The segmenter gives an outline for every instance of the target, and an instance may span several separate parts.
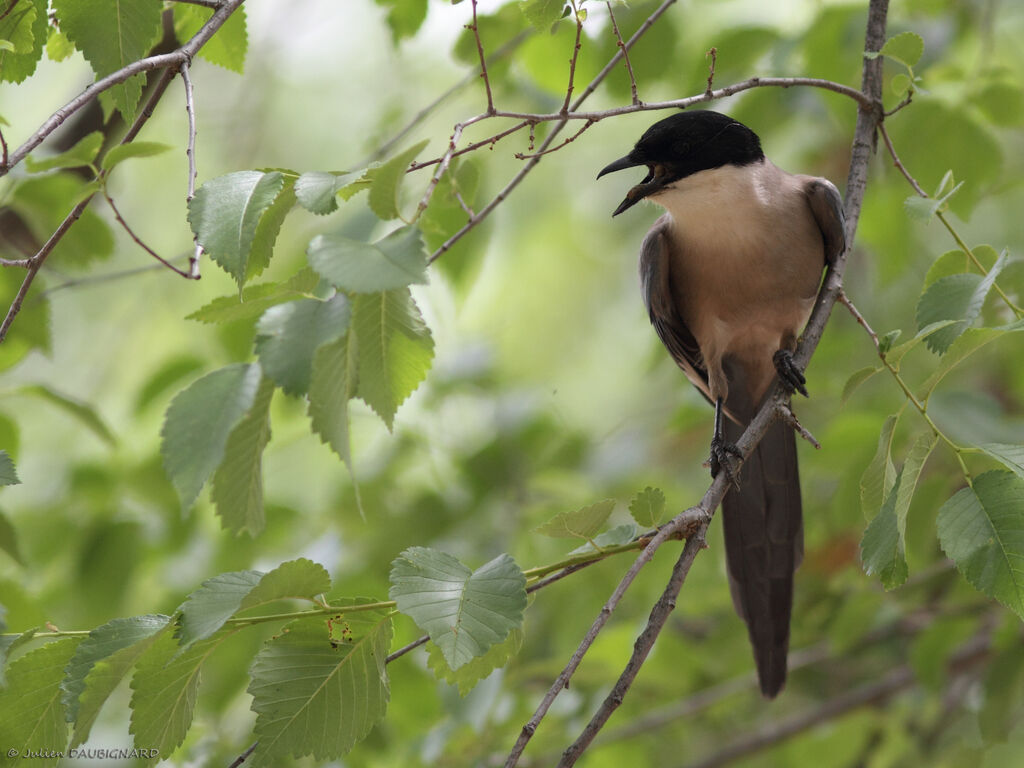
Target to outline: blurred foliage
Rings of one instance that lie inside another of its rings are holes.
[[[710,408],[676,370],[650,330],[637,289],[634,254],[653,213],[609,220],[622,189],[593,183],[595,172],[630,146],[655,114],[606,119],[542,162],[490,218],[425,269],[426,258],[506,185],[531,149],[521,133],[455,159],[411,232],[393,234],[396,218],[413,219],[435,166],[402,176],[409,163],[442,156],[453,124],[485,109],[470,3],[411,0],[319,1],[297,9],[255,4],[217,35],[194,66],[201,193],[187,210],[186,115],[173,85],[141,137],[176,149],[116,166],[105,187],[133,229],[161,254],[183,264],[196,230],[212,254],[198,284],[154,268],[97,198],[46,263],[0,350],[0,619],[7,691],[31,688],[40,702],[111,687],[104,708],[82,696],[74,740],[98,748],[157,745],[173,763],[229,764],[281,717],[277,691],[310,696],[299,679],[277,679],[281,662],[309,649],[332,684],[362,691],[360,716],[295,765],[310,765],[365,735],[344,760],[353,767],[498,765],[632,559],[627,552],[587,568],[531,596],[522,628],[481,642],[474,662],[452,664],[458,644],[426,617],[433,643],[387,665],[390,689],[361,684],[349,664],[372,665],[423,633],[408,617],[379,612],[398,566],[422,550],[438,588],[472,595],[479,574],[498,562],[507,584],[594,545],[540,535],[546,525],[618,552],[623,533],[694,504],[706,487]],[[1024,7],[994,0],[915,0],[890,9],[885,107],[912,101],[885,121],[904,165],[937,202],[904,204],[914,192],[878,144],[845,291],[889,347],[888,360],[934,422],[921,419],[859,325],[839,307],[807,372],[812,398],[796,405],[823,450],[800,444],[807,554],[798,574],[788,689],[771,704],[756,695],[746,630],[731,608],[716,522],[666,629],[619,711],[584,758],[585,765],[689,765],[762,729],[773,729],[905,667],[913,676],[880,706],[854,710],[732,763],[750,766],[1013,766],[1024,764],[1021,538],[1024,503],[1024,341],[1007,327],[1024,301],[1022,206],[1024,169]],[[673,6],[630,52],[641,98],[648,102],[703,93],[710,47],[717,48],[716,87],[754,76],[815,76],[859,86],[866,2],[698,2]],[[0,28],[0,129],[12,149],[88,79],[138,55],[158,36],[147,0],[119,52],[71,0],[53,3],[59,30],[46,46],[46,2],[25,0]],[[478,24],[496,105],[512,111],[555,112],[564,98],[575,26],[556,2],[480,2]],[[750,125],[781,168],[827,176],[843,188],[857,107],[827,90],[756,88],[714,105]],[[551,765],[610,689],[675,560],[671,543],[646,567],[531,742],[521,765]],[[108,158],[76,117],[64,130],[79,136],[0,179],[0,256],[31,256],[90,185],[89,164]],[[235,612],[287,596],[316,602],[325,588],[330,605],[364,606],[320,644],[309,622],[228,623]],[[575,95],[617,50],[604,3],[587,2]],[[585,105],[596,110],[630,102],[629,78],[618,66]],[[106,102],[107,129],[136,110],[144,89],[133,80]],[[627,39],[659,3],[612,4]],[[0,735],[17,735],[27,716],[0,693]],[[172,679],[197,706],[190,730],[175,702],[158,698]],[[207,10],[175,5],[174,26],[184,37],[205,22]],[[165,619],[180,609],[194,628],[182,652]],[[40,733],[57,749],[66,726],[55,708]],[[21,270],[2,269],[3,307],[19,288]],[[498,128],[488,121],[467,128],[463,141],[487,140]],[[96,630],[43,645],[31,632]],[[988,650],[965,660],[962,649],[980,637]],[[139,661],[131,686],[114,676]],[[52,683],[66,667],[72,693]],[[602,535],[589,524],[610,511]],[[461,81],[433,110],[419,112]]]

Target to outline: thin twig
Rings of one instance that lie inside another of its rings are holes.
[[[531,126],[531,147],[532,145],[532,134],[533,124],[525,119],[509,128],[498,133],[486,139],[469,144],[465,147],[452,153],[452,158],[469,153],[489,145],[491,149],[500,140],[519,131],[527,126]],[[439,157],[428,161],[411,164],[406,172],[411,172],[434,165],[438,164],[444,159],[443,155]]]
[[[195,195],[195,188],[198,175],[195,151],[195,142],[197,133],[193,87],[189,71],[189,65],[186,61],[181,67],[180,71],[183,83],[185,95],[185,104],[188,120],[188,140],[186,150],[188,161],[188,174],[186,204],[189,206]],[[188,276],[192,279],[200,280],[200,259],[204,250],[198,241],[198,236],[193,234],[194,252],[190,259]]]
[[[783,405],[781,409],[783,420],[801,437],[812,445],[816,449],[821,449],[821,445],[818,441],[800,422],[793,411],[791,405]]]
[[[883,139],[894,165],[906,179],[921,198],[928,198],[930,197],[904,166],[897,153],[886,129],[884,123],[879,123],[878,130]]]
[[[479,58],[481,71],[480,76],[484,82],[487,98],[487,114],[492,115],[495,111],[491,86],[487,70],[487,64],[479,32],[477,14],[477,0],[471,0],[473,21],[471,27],[475,40]]]
[[[252,744],[249,748],[231,763],[227,768],[239,768],[257,748],[259,742],[257,741]]]
[[[574,134],[567,138],[557,145],[541,151],[530,154],[518,152],[513,155],[519,160],[537,157],[557,151],[575,140],[595,123],[588,121]]]
[[[17,4],[19,0],[10,0],[6,8],[0,15],[0,20],[3,20],[13,9]]]
[[[2,127],[0,127],[0,170],[6,171],[8,167],[8,145],[2,131]]]
[[[110,272],[105,274],[93,275],[87,275],[79,278],[69,279],[62,283],[49,287],[35,295],[33,302],[46,296],[59,291],[74,289],[80,287],[111,282],[149,272],[161,271],[166,268],[160,263]],[[182,254],[169,261],[184,261],[189,258],[189,254]]]
[[[884,117],[887,118],[892,116],[911,104],[912,101],[913,91],[908,89],[907,95],[892,109],[884,112]]]
[[[632,104],[637,105],[641,104],[638,94],[638,87],[628,54],[621,36],[614,14],[611,2],[606,2],[606,4],[612,26],[616,39],[617,46],[623,53],[623,58],[630,82]]]
[[[110,74],[87,87],[83,92],[53,113],[18,149],[11,153],[8,164],[0,169],[1,177],[17,164],[72,115],[97,98],[99,94],[139,73],[157,69],[167,69],[176,70],[181,64],[190,62],[196,53],[245,0],[224,0],[214,13],[189,41],[174,51],[138,60]]]
[[[17,267],[28,268],[32,262],[31,258],[12,260],[10,259],[0,258],[0,266],[9,267]]]
[[[429,636],[423,635],[416,640],[399,649],[386,657],[385,663],[389,664],[395,660],[401,657],[415,649],[423,645],[429,640]]]
[[[710,96],[713,92],[713,81],[717,59],[717,47],[711,47],[705,56],[710,57],[711,61],[709,68],[709,74],[707,78],[707,85],[705,93],[705,96]]]
[[[102,191],[103,195],[114,214],[116,220],[129,235],[137,245],[138,245],[150,255],[167,268],[184,277],[189,278],[189,273],[178,268],[162,257],[144,242],[132,229],[125,220],[111,197],[104,186]]]
[[[855,319],[865,330],[872,339],[876,349],[880,349],[880,343],[879,338],[863,316],[849,298],[845,291],[841,289],[838,296],[838,301],[844,305]]]
[[[569,0],[571,6],[573,10],[576,23],[575,39],[570,64],[569,74],[565,97],[560,113],[563,116],[567,114],[569,107],[572,93],[574,89],[574,81],[579,52],[581,49],[582,20],[579,14],[579,9],[576,4],[575,0]]]

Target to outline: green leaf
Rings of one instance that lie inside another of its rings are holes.
[[[110,446],[114,448],[117,444],[116,438],[97,411],[90,405],[71,398],[56,391],[45,385],[28,385],[18,389],[14,393],[28,396],[37,397],[57,407],[77,420]]]
[[[921,36],[912,32],[903,32],[889,38],[880,50],[879,54],[900,62],[909,67],[916,65],[922,56],[924,48],[924,42]]]
[[[264,528],[262,455],[271,435],[269,409],[274,387],[270,379],[264,377],[248,412],[231,432],[225,447],[224,457],[213,478],[211,498],[221,519],[222,526],[236,534],[246,530],[252,537],[258,535]]]
[[[860,482],[860,491],[862,511],[868,520],[875,517],[883,502],[888,496],[896,478],[896,471],[891,458],[892,442],[898,414],[892,414],[884,421],[875,455],[862,475]]]
[[[158,142],[146,141],[134,141],[127,144],[119,144],[114,146],[105,154],[101,163],[101,167],[108,171],[127,159],[139,157],[149,157],[158,155],[173,149],[170,145]]]
[[[848,378],[843,387],[841,397],[841,404],[845,405],[854,392],[864,383],[876,374],[885,369],[882,367],[872,366],[868,366],[855,372]]]
[[[207,580],[178,608],[181,614],[179,640],[182,648],[186,649],[192,644],[211,636],[224,626],[225,622],[237,613],[285,598],[311,599],[330,590],[330,576],[322,566],[307,559],[301,558],[283,563],[268,573],[250,570],[225,573]]]
[[[198,56],[212,63],[238,73],[242,73],[247,49],[247,34],[245,9],[244,6],[237,8],[208,42],[199,49]],[[175,32],[178,40],[185,41],[193,37],[212,15],[213,9],[182,3],[175,3],[173,7]]]
[[[946,252],[931,264],[925,278],[924,287],[929,286],[940,278],[970,271],[970,262],[966,253],[959,249]]]
[[[137,416],[143,413],[152,405],[163,397],[167,392],[180,386],[182,382],[193,377],[205,367],[205,362],[198,357],[188,354],[168,359],[151,373],[140,388],[136,397],[132,413]]]
[[[97,78],[102,78],[144,57],[162,33],[161,18],[162,6],[149,0],[91,0],[84,2],[77,0],[54,0],[53,5],[60,28],[82,53],[93,69]],[[115,104],[127,123],[132,122],[142,91],[143,76],[137,75],[109,89]]]
[[[450,668],[456,670],[504,640],[512,630],[521,626],[527,600],[525,576],[509,555],[503,554],[472,572],[452,555],[422,547],[412,547],[402,552],[392,563],[390,598],[396,601],[398,610],[413,619],[441,650]]]
[[[324,215],[334,212],[338,207],[338,191],[350,184],[361,174],[349,173],[309,172],[301,174],[295,183],[295,190],[298,203],[307,210],[317,215]]]
[[[275,243],[285,219],[295,204],[294,177],[286,175],[284,186],[273,202],[266,210],[260,219],[255,232],[246,266],[246,281],[263,272],[270,263]]]
[[[935,388],[948,373],[961,362],[983,346],[1009,333],[1024,331],[1024,320],[1019,320],[999,327],[969,328],[958,338],[950,346],[943,355],[936,369],[918,390],[918,398],[926,402]]]
[[[59,62],[66,60],[74,53],[75,49],[73,45],[61,31],[55,27],[51,27],[48,36],[45,47],[47,55],[52,61]]]
[[[616,526],[594,537],[581,546],[570,551],[569,555],[574,555],[600,551],[607,547],[621,546],[632,542],[641,532],[635,521],[630,522]]]
[[[48,22],[47,11],[47,0],[31,0],[17,4],[0,22],[0,37],[10,42],[15,51],[0,50],[0,81],[19,83],[32,75],[42,54],[47,35]],[[5,10],[10,4],[9,2],[4,5]]]
[[[398,192],[405,177],[408,167],[427,144],[429,140],[423,140],[377,167],[366,172],[366,177],[372,181],[369,193],[369,204],[372,211],[382,220],[389,220],[399,217],[398,202]]]
[[[563,8],[566,4],[564,0],[520,0],[519,7],[527,20],[536,30],[546,31],[563,16]]]
[[[320,763],[339,758],[365,737],[384,716],[389,698],[389,687],[385,663],[392,636],[392,623],[386,611],[361,611],[344,614],[345,636],[340,642],[333,639],[323,619],[306,619],[289,623],[281,633],[267,642],[254,660],[248,692],[253,696],[252,708],[257,714],[255,729],[258,746],[252,757],[253,765],[278,765],[284,755],[311,755]]]
[[[75,723],[71,746],[76,746],[86,741],[92,726],[103,704],[128,671],[155,640],[157,634],[169,625],[170,617],[162,615],[145,615],[136,617],[115,619],[91,631],[86,639],[79,644],[65,669],[65,676],[61,685],[63,706],[68,722]]]
[[[496,669],[505,667],[512,658],[517,655],[522,645],[524,634],[521,628],[514,628],[504,641],[493,646],[483,655],[472,659],[457,670],[452,670],[448,664],[440,647],[432,643],[428,644],[428,657],[427,664],[437,679],[442,680],[448,684],[457,686],[460,696],[465,697],[478,682],[486,678]]]
[[[2,697],[2,689],[7,686],[7,680],[6,676],[7,668],[7,661],[11,653],[20,646],[30,641],[38,630],[34,628],[19,634],[0,635],[0,697]],[[0,628],[6,628],[0,620]]]
[[[0,450],[0,486],[5,486],[19,484],[21,482],[17,475],[16,469],[13,461],[8,454],[6,450]]]
[[[356,395],[358,376],[358,358],[354,337],[350,334],[338,340],[321,346],[314,355],[311,372],[308,412],[313,430],[344,462],[351,470],[351,460],[348,409],[349,400]]]
[[[379,293],[357,295],[353,303],[352,330],[356,335],[359,366],[358,377],[358,394],[382,419],[390,430],[393,425],[394,415],[399,407],[424,379],[433,359],[434,343],[430,331],[425,325],[407,287]]]
[[[312,240],[307,250],[310,265],[317,273],[340,289],[358,293],[376,292],[399,288],[412,284],[426,284],[427,256],[420,231],[414,226],[406,226],[396,230],[374,243],[365,243],[338,235],[319,235]]]
[[[184,509],[190,508],[206,481],[221,462],[230,433],[252,406],[261,382],[262,374],[259,364],[235,364],[213,372],[193,383],[174,398],[167,411],[161,432],[162,438],[161,452],[167,473],[178,492]]]
[[[898,368],[904,356],[932,334],[939,330],[955,324],[955,320],[941,320],[927,325],[917,332],[914,337],[904,343],[890,349],[885,356],[886,361],[891,365]]]
[[[25,563],[19,549],[16,530],[6,515],[0,512],[0,551],[6,552],[13,560],[24,567]]]
[[[139,659],[131,684],[132,693],[130,705],[131,717],[129,729],[136,748],[152,750],[157,755],[146,762],[154,763],[159,759],[167,759],[184,740],[192,721],[202,666],[213,652],[232,632],[223,632],[197,643],[185,652],[178,654],[178,645],[172,633],[166,632],[157,635],[155,640]]]
[[[376,4],[389,8],[386,20],[391,30],[393,41],[397,44],[401,39],[413,36],[421,26],[426,17],[427,11],[427,0],[376,0]]]
[[[266,283],[244,287],[241,294],[235,293],[228,296],[218,297],[185,318],[205,323],[224,323],[256,319],[272,306],[296,299],[309,297],[321,280],[312,269],[305,267],[284,283]]]
[[[938,441],[938,436],[930,431],[918,436],[907,455],[900,473],[901,479],[898,486],[894,487],[893,492],[896,496],[894,510],[901,542],[905,539],[907,515],[923,467]]]
[[[559,513],[543,524],[533,530],[538,533],[557,538],[578,538],[591,540],[605,524],[614,508],[616,503],[614,499],[606,499],[596,503],[576,510]]]
[[[26,158],[26,169],[31,173],[35,173],[64,168],[73,168],[91,165],[100,151],[104,139],[102,131],[93,131],[83,137],[70,149],[57,155],[38,160],[31,156]]]
[[[954,324],[940,329],[930,334],[925,341],[931,350],[940,354],[946,351],[956,338],[960,336],[976,319],[993,284],[1008,260],[1005,251],[985,277],[968,273],[952,275],[940,278],[928,286],[918,302],[916,316],[919,329],[944,320],[953,320]]]
[[[985,453],[1001,463],[1024,480],[1024,445],[1017,445],[993,443],[989,443],[976,446]]]
[[[257,325],[255,348],[263,371],[288,394],[303,395],[309,388],[314,354],[321,345],[336,340],[347,333],[352,312],[348,298],[343,294],[339,293],[327,301],[305,298],[273,306],[264,313]]]
[[[196,237],[211,258],[236,279],[240,286],[246,281],[249,256],[256,239],[258,225],[286,184],[281,172],[242,171],[215,178],[201,185],[189,205],[189,222]]]
[[[887,354],[901,334],[901,329],[895,329],[886,333],[879,338],[879,353],[883,356]]]
[[[666,503],[664,493],[659,489],[648,486],[642,491],[636,494],[630,503],[629,508],[631,514],[640,526],[647,528],[657,527],[663,519]]]
[[[78,638],[63,638],[47,644],[26,654],[10,664],[7,673],[7,687],[0,691],[0,742],[5,757],[25,756],[28,751],[43,751],[54,754],[53,758],[31,760],[34,765],[56,765],[57,759],[56,751],[62,749],[67,742],[67,724],[61,702],[61,683],[65,668],[79,643]]]
[[[998,470],[984,473],[976,477],[972,485],[959,491],[939,509],[937,527],[940,545],[969,583],[979,590],[1010,608],[1020,617],[1024,619],[1024,504],[1024,478],[1007,471]]]
[[[869,575],[878,575],[884,588],[889,590],[901,585],[907,580],[908,572],[904,551],[904,540],[899,528],[895,510],[897,495],[902,479],[902,471],[896,476],[892,490],[888,494],[878,513],[867,527],[861,542],[861,558],[865,572]]]

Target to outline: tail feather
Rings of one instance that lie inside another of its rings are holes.
[[[794,573],[803,556],[802,510],[794,431],[783,422],[775,422],[744,464],[739,475],[739,487],[728,490],[722,504],[727,561],[732,598],[738,614],[745,620],[753,649],[762,693],[769,698],[776,696],[785,683]],[[737,424],[723,424],[726,439],[734,443],[743,431]]]

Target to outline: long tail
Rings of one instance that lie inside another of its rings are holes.
[[[763,696],[774,698],[785,684],[794,572],[803,556],[802,508],[794,431],[786,423],[775,422],[743,466],[739,476],[739,489],[731,488],[722,502],[723,520],[730,587],[735,608],[747,624]],[[725,439],[735,442],[743,432],[740,426],[728,421],[724,426]]]

